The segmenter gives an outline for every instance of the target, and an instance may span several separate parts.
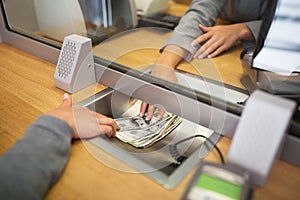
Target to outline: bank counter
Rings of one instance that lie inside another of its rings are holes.
[[[71,155],[64,171],[59,180],[47,194],[45,199],[130,199],[180,199],[196,169],[191,170],[185,178],[173,189],[167,189],[148,177],[136,171],[116,158],[85,140],[73,140]],[[2,155],[22,137],[27,127],[40,115],[57,107],[62,101],[63,91],[55,86],[53,76],[56,65],[11,46],[0,43],[0,108],[1,112],[0,123],[0,155]],[[264,187],[254,187],[254,194],[253,199],[257,200],[276,199],[299,199],[300,190],[300,168],[279,160],[275,163]],[[240,80],[244,74],[239,56],[242,50],[242,46],[238,45],[223,54],[210,60],[218,69],[218,76],[226,84],[240,90],[246,90]],[[147,49],[143,50],[128,52],[125,57],[117,57],[117,62],[134,68],[139,67],[145,62],[149,63],[154,62],[159,53],[157,49]],[[89,96],[106,89],[106,86],[96,83],[71,96],[75,104],[80,102]],[[227,137],[223,137],[217,145],[226,158],[232,140]],[[202,73],[208,75],[210,79],[214,79],[214,71],[205,60],[201,61]],[[189,64],[184,62],[177,68],[183,72],[195,74],[199,73]],[[220,162],[220,158],[216,151],[212,150],[204,159],[205,161]],[[100,47],[95,46],[93,50],[95,55],[99,53],[101,57],[105,57]],[[102,160],[105,160],[125,170],[121,171],[113,168]],[[173,13],[183,8],[173,8]]]
[[[38,116],[58,106],[62,100],[63,91],[55,87],[53,76],[55,69],[55,65],[10,46],[0,43],[0,74],[1,78],[0,93],[1,117],[0,126],[1,130],[0,151],[1,155],[5,153],[18,139],[22,137],[27,126],[33,122]],[[145,175],[137,173],[128,173],[116,170],[107,166],[96,159],[87,149],[85,145],[92,145],[85,141],[75,140],[72,145],[71,156],[63,174],[57,183],[47,194],[46,199],[151,199],[180,199],[194,171],[192,170],[175,189],[169,190],[161,186]],[[300,174],[299,168],[281,161],[277,161],[271,173],[264,188],[255,187],[254,199],[295,199],[299,196]],[[243,76],[238,55],[242,48],[237,48],[215,59],[216,61],[224,64],[224,68],[231,65],[235,66],[236,77],[230,77],[231,72],[228,72],[228,81],[235,81],[236,86],[243,87],[239,82],[239,76]],[[230,139],[224,136],[218,144],[225,157],[230,146]],[[97,148],[99,155],[119,165],[125,165],[105,152]],[[218,154],[213,150],[204,160],[219,162]],[[94,92],[101,91],[107,87],[97,84],[90,87],[96,88]],[[80,102],[80,97],[76,99]]]

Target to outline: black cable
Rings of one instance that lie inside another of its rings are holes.
[[[193,138],[200,137],[205,138],[208,142],[212,144],[213,146],[217,151],[220,157],[222,164],[225,164],[225,161],[222,153],[215,143],[209,138],[203,135],[194,135],[187,138],[181,140],[176,143],[169,146],[170,153],[171,155],[177,162],[182,163],[189,157],[184,156],[179,153],[177,149],[177,145]]]

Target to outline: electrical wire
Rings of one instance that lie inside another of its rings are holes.
[[[177,145],[178,145],[193,138],[200,137],[205,138],[209,143],[213,145],[213,146],[217,151],[220,157],[221,161],[222,164],[226,164],[225,163],[224,157],[222,153],[215,143],[209,138],[203,135],[201,135],[197,134],[199,135],[194,135],[181,140],[176,143],[169,146],[170,153],[171,155],[177,162],[182,163],[189,157],[184,156],[179,153],[177,149]]]

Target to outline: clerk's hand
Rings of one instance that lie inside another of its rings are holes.
[[[176,79],[175,69],[171,67],[158,64],[156,64],[153,68],[152,72],[151,73],[152,75],[165,80],[177,83],[177,77]],[[142,102],[140,109],[140,117],[145,117],[146,122],[147,121],[150,121],[152,117],[155,110],[156,109],[158,109],[158,119],[161,119],[163,116],[165,111],[163,109],[159,109],[154,106],[149,104],[145,102]]]
[[[73,130],[73,139],[84,138],[91,138],[103,134],[107,135],[109,137],[113,137],[116,135],[116,131],[120,129],[114,120],[103,115],[95,112],[85,107],[72,107],[72,99],[68,94],[64,94],[63,101],[61,105],[57,108],[45,114],[56,117],[68,123]]]
[[[210,58],[215,57],[227,50],[236,44],[240,39],[249,40],[254,40],[252,33],[245,23],[238,23],[237,24],[225,25],[220,25],[209,27],[204,26],[200,24],[199,27],[203,32],[203,34],[195,39],[192,43],[192,46],[195,46],[199,44],[202,44],[201,48],[194,54],[194,58],[200,59],[208,57]]]

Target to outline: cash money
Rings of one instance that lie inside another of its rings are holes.
[[[130,144],[135,147],[140,148],[144,148],[149,146],[153,144],[163,138],[176,128],[180,124],[182,120],[181,118],[175,115],[165,112],[163,117],[159,120],[157,116],[157,112],[155,112],[152,118],[149,122],[145,120],[146,119],[138,115],[131,117],[117,118],[115,120],[120,127],[120,131],[117,132],[116,137],[122,141]]]
[[[148,128],[164,122],[170,118],[171,117],[169,114],[165,114],[161,120],[158,119],[157,114],[155,112],[150,122],[146,121],[143,117],[141,117],[138,115],[131,117],[118,118],[116,119],[115,120],[122,130],[123,131],[135,130],[140,129],[146,129]]]

